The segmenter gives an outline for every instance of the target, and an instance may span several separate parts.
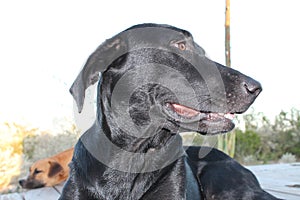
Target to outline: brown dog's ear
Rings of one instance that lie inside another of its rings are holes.
[[[54,161],[48,161],[49,165],[50,163],[50,168],[48,173],[48,177],[52,177],[59,173],[59,172],[63,171],[63,167],[58,163]]]
[[[91,85],[95,83],[99,80],[99,73],[104,72],[111,63],[117,58],[126,52],[127,48],[126,42],[122,38],[122,37],[117,35],[117,36],[107,40],[97,48],[95,52],[90,55],[86,63],[74,82],[70,89],[70,92],[75,100],[78,108],[79,113],[82,111],[84,102],[85,94],[85,90]]]

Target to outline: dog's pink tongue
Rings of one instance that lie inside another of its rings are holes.
[[[183,106],[179,104],[172,104],[173,107],[175,112],[180,115],[182,116],[189,117],[193,117],[199,114],[199,112],[190,108]]]

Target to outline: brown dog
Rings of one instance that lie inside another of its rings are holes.
[[[19,180],[19,184],[24,188],[29,189],[38,188],[48,186],[53,186],[58,184],[64,181],[68,178],[69,172],[69,167],[68,165],[72,159],[74,148],[72,148],[67,150],[48,158],[42,159],[37,161],[30,167],[29,172],[29,176],[25,179]]]

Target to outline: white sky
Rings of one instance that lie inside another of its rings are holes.
[[[122,1],[58,0],[45,1],[37,0],[11,0],[0,2],[0,122],[6,120],[19,122],[24,121],[36,126],[46,127],[52,125],[53,119],[73,116],[73,101],[68,90],[87,58],[98,45],[115,34],[135,24],[149,22],[170,24],[188,30],[193,34],[195,41],[203,47],[212,59],[224,64],[224,42],[225,0],[153,0],[149,1],[133,0]],[[231,0],[231,35],[232,67],[254,78],[262,83],[264,89],[254,105],[256,111],[260,111],[271,117],[283,110],[288,110],[293,107],[300,109],[299,73],[300,33],[300,0]]]

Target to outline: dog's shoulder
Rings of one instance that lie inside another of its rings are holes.
[[[186,151],[188,158],[193,165],[197,168],[197,172],[200,177],[204,179],[210,180],[214,180],[214,178],[219,179],[224,179],[224,183],[226,180],[227,182],[231,180],[234,181],[244,176],[248,178],[249,182],[253,182],[254,185],[259,185],[259,184],[253,173],[228,155],[221,151],[217,149],[210,147],[194,146],[190,146]]]

